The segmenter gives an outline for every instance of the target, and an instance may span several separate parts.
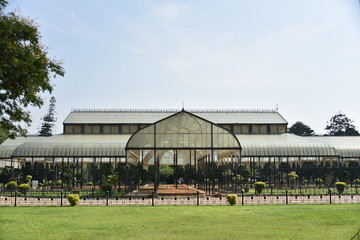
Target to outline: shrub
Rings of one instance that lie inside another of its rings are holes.
[[[26,183],[22,183],[24,184],[21,184],[17,187],[19,191],[23,194],[26,194],[29,189],[30,189],[30,185]]]
[[[32,180],[32,175],[27,175],[26,178],[26,180],[29,184]]]
[[[103,190],[106,194],[107,192],[111,193],[113,186],[113,185],[109,183],[106,183],[101,186],[102,192]]]
[[[288,176],[290,180],[296,180],[298,177],[297,173],[294,171],[293,171],[289,173]]]
[[[335,184],[336,188],[340,195],[341,194],[343,193],[346,186],[346,183],[344,182],[336,182]]]
[[[235,183],[238,187],[243,181],[243,179],[241,175],[237,174],[236,176],[232,177],[232,179],[233,183]]]
[[[323,181],[321,178],[316,178],[315,181],[316,185],[321,185]]]
[[[6,185],[8,189],[12,191],[16,189],[18,185],[15,181],[11,181],[6,184]]]
[[[69,202],[71,206],[75,206],[79,203],[80,199],[79,195],[75,194],[68,194],[68,195],[67,197]]]
[[[93,182],[89,181],[88,183],[87,181],[87,186],[93,186],[94,185]]]
[[[266,187],[266,183],[262,182],[255,182],[254,187],[255,185],[255,192],[259,194],[261,194],[263,189]]]
[[[58,185],[56,186],[62,185],[62,180],[57,180],[55,184]]]
[[[235,194],[228,194],[226,197],[226,198],[230,205],[234,205],[237,204],[238,200],[238,196]]]
[[[354,184],[357,184],[355,185],[360,184],[360,179],[355,179],[354,182]]]
[[[44,186],[53,186],[54,184],[55,183],[51,180],[50,180],[46,182],[45,181]]]

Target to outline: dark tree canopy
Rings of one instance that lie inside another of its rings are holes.
[[[7,2],[3,0],[0,0],[0,98],[0,128],[5,132],[7,136],[14,137],[18,134],[26,135],[26,130],[24,124],[29,126],[31,122],[30,112],[26,110],[27,107],[32,106],[42,107],[43,101],[40,94],[44,92],[52,92],[53,88],[50,78],[64,75],[64,71],[59,61],[50,58],[46,47],[40,42],[41,38],[38,26],[33,20],[21,16],[13,12],[5,13],[2,11]]]
[[[311,136],[315,134],[315,132],[307,125],[300,121],[298,121],[292,125],[289,129],[289,133],[294,134],[300,136]]]
[[[47,114],[44,115],[42,119],[42,125],[40,130],[39,133],[40,136],[52,136],[55,125],[56,120],[57,120],[55,116],[56,112],[55,109],[55,105],[56,101],[55,97],[51,97],[49,107]]]
[[[356,136],[360,135],[355,126],[351,123],[354,121],[349,118],[345,116],[347,115],[340,113],[339,113],[335,115],[327,122],[328,124],[325,129],[326,130],[328,131],[328,135],[339,136]]]

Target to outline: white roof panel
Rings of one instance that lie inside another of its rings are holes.
[[[174,110],[73,110],[64,121],[64,124],[150,124],[170,116],[180,111]],[[187,110],[187,111],[207,120],[217,124],[237,124],[235,123],[244,124],[287,124],[287,121],[275,110]]]

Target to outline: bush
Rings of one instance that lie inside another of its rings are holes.
[[[62,185],[62,180],[57,180],[55,184],[58,185],[56,186]]]
[[[263,189],[266,187],[266,183],[262,182],[255,182],[254,187],[255,185],[255,192],[259,194],[261,194]]]
[[[289,179],[292,180],[296,180],[298,177],[297,173],[295,171],[291,171],[288,175]]]
[[[53,186],[54,184],[55,183],[51,180],[50,180],[46,182],[45,181],[44,186]]]
[[[341,194],[343,193],[346,186],[346,183],[344,182],[336,182],[335,184],[336,188],[340,195]]]
[[[323,181],[321,178],[316,178],[315,181],[316,185],[321,185]]]
[[[93,182],[89,181],[88,183],[87,181],[87,186],[93,186],[94,185]]]
[[[29,184],[32,180],[32,175],[27,175],[26,178],[26,180]]]
[[[75,206],[79,203],[80,199],[79,195],[75,194],[68,194],[68,195],[67,197],[69,202],[71,206]]]
[[[235,194],[228,194],[226,197],[226,198],[230,205],[234,205],[237,204],[238,200],[238,196]]]
[[[357,184],[355,185],[360,184],[360,179],[355,179],[354,182],[354,184]]]
[[[12,191],[16,189],[18,185],[15,181],[11,181],[6,184],[6,185],[8,189]]]
[[[106,183],[101,186],[102,192],[103,190],[106,194],[107,192],[111,193],[113,186],[113,185],[109,183]]]
[[[25,183],[21,184],[17,187],[19,191],[23,194],[26,194],[29,189],[30,189],[30,185]]]

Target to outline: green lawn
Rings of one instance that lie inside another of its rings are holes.
[[[96,239],[164,239],[168,240],[177,239],[261,239],[350,239],[360,228],[360,204],[342,204],[340,205],[274,205],[240,206],[169,206],[143,207],[139,206],[103,207],[82,206],[72,207],[0,207],[0,239]]]

